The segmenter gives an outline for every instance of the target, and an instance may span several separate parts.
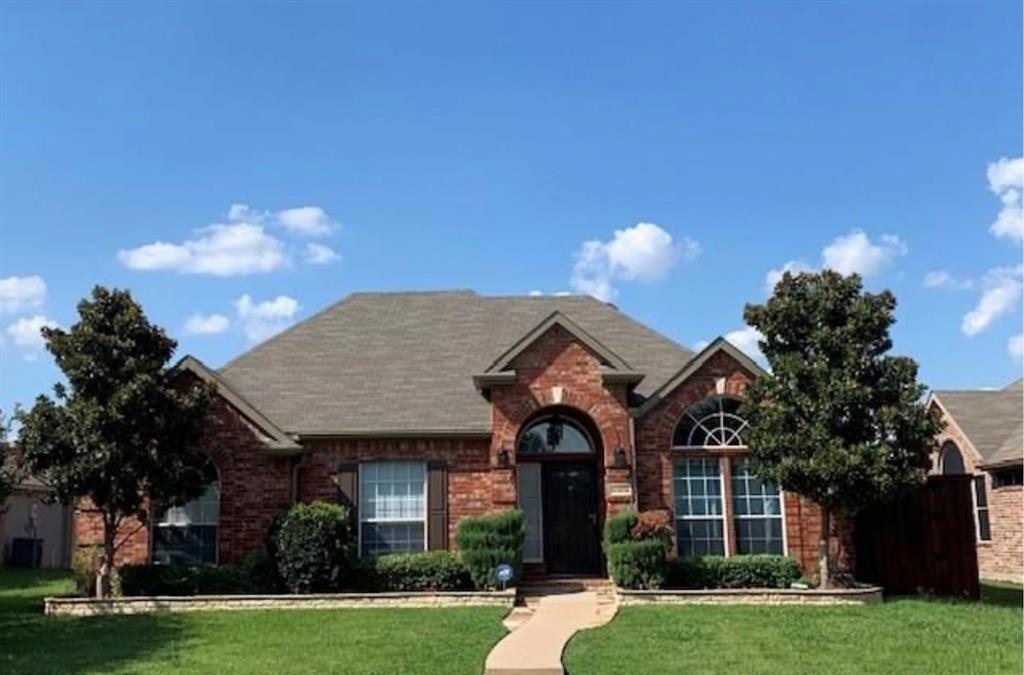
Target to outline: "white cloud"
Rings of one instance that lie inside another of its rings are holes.
[[[161,270],[172,270],[182,273],[222,276],[237,276],[270,272],[287,265],[288,261],[283,242],[265,233],[262,225],[241,222],[229,224],[215,224],[198,231],[199,237],[179,244],[158,242],[118,252],[118,259],[129,268],[142,271]]]
[[[986,330],[997,318],[1016,310],[1020,305],[1023,287],[1021,277],[1024,272],[1024,265],[1013,268],[996,268],[985,275],[983,293],[974,309],[963,316],[961,327],[962,332],[969,337]]]
[[[987,176],[990,190],[999,197],[1003,205],[996,219],[990,227],[990,232],[997,237],[1008,239],[1019,244],[1024,240],[1024,209],[1022,209],[1022,190],[1024,190],[1024,158],[1019,157],[1011,159],[1004,157],[988,165]]]
[[[816,267],[802,260],[790,260],[779,268],[772,269],[766,274],[765,285],[766,292],[771,293],[775,286],[785,273],[815,272],[823,268],[828,268],[845,275],[855,273],[865,278],[879,274],[889,267],[897,257],[906,255],[909,247],[896,235],[884,234],[874,243],[862,230],[854,229],[849,234],[840,236],[824,247],[821,254],[822,260],[820,267]]]
[[[857,273],[865,277],[873,276],[881,272],[899,256],[905,255],[908,251],[908,246],[895,235],[883,234],[877,243],[873,243],[862,230],[854,230],[850,234],[838,237],[822,250],[823,267],[832,269],[842,274]]]
[[[308,263],[321,265],[330,263],[340,259],[340,256],[331,248],[325,245],[317,243],[307,243],[305,249],[305,258]]]
[[[1024,332],[1010,337],[1007,344],[1007,348],[1010,355],[1016,362],[1020,362],[1024,361]]]
[[[529,291],[528,295],[532,297],[539,297],[544,295],[543,291],[537,290],[533,290]]]
[[[335,229],[335,225],[322,208],[317,206],[304,206],[281,210],[274,215],[277,222],[292,234],[307,236],[321,236],[328,235]]]
[[[58,322],[41,315],[37,315],[30,317],[22,317],[7,327],[6,332],[11,338],[14,345],[23,351],[26,360],[36,360],[39,351],[45,347],[45,341],[41,333],[42,327],[59,327]]]
[[[619,280],[651,283],[663,279],[679,259],[690,260],[699,255],[700,247],[696,241],[685,237],[678,241],[674,240],[671,234],[654,223],[639,223],[633,227],[615,231],[611,240],[606,242],[591,240],[584,242],[577,254],[570,281],[571,286],[575,292],[588,294],[605,301],[613,299],[617,292],[612,282]]]
[[[224,332],[230,328],[230,320],[226,316],[214,313],[209,315],[195,314],[188,317],[185,323],[184,330],[186,334],[193,335],[205,335],[218,334]]]
[[[928,288],[948,290],[967,290],[973,288],[975,283],[973,279],[969,278],[958,278],[946,270],[932,270],[927,273],[923,279],[922,283],[923,287]]]
[[[763,334],[755,328],[749,326],[732,331],[725,334],[724,338],[736,347],[752,358],[763,363],[765,362],[765,358],[759,347],[758,342],[764,339]]]
[[[300,307],[297,301],[290,297],[281,295],[272,300],[256,303],[246,294],[236,300],[235,307],[242,324],[243,331],[249,340],[255,342],[262,341],[274,335],[294,323],[295,315]]]
[[[21,310],[41,307],[45,301],[47,293],[47,285],[41,276],[16,277],[12,276],[0,279],[0,312],[16,312]]]

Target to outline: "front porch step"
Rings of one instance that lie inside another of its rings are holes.
[[[614,586],[609,579],[602,577],[545,577],[537,576],[533,578],[524,578],[517,589],[516,605],[522,607],[535,607],[543,597],[585,592],[592,592],[596,594],[599,605],[617,605]]]

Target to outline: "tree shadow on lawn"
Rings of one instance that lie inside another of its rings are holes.
[[[980,582],[980,598],[977,604],[1007,608],[1024,609],[1024,586],[1001,582]],[[925,600],[938,603],[974,603],[975,601],[962,597],[924,594],[918,595],[898,595],[886,597],[886,602],[914,601]]]
[[[58,595],[50,590],[53,586],[43,586],[19,579],[5,579],[0,601],[0,673],[47,673],[76,674],[114,671],[159,652],[166,655],[160,659],[172,665],[175,660],[177,646],[184,639],[185,627],[180,617],[172,615],[147,615],[79,618],[44,616],[42,598],[46,595]]]

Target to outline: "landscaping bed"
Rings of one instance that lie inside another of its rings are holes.
[[[754,605],[827,605],[850,604],[877,604],[883,602],[883,588],[876,586],[867,586],[859,588],[825,589],[764,588],[673,589],[641,590],[617,589],[620,603],[624,605],[681,604]]]

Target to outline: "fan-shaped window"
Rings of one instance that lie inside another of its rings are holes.
[[[520,436],[517,447],[517,452],[521,454],[548,454],[552,453],[571,454],[592,453],[594,449],[589,435],[582,426],[568,418],[556,415],[541,418],[531,424]]]
[[[684,413],[675,430],[673,437],[673,447],[742,447],[746,445],[743,435],[747,427],[747,422],[737,414],[740,404],[739,400],[720,396],[706,399],[692,406]]]
[[[965,473],[965,468],[962,455],[958,448],[953,442],[948,441],[942,445],[941,452],[941,472],[945,475],[957,475]]]

